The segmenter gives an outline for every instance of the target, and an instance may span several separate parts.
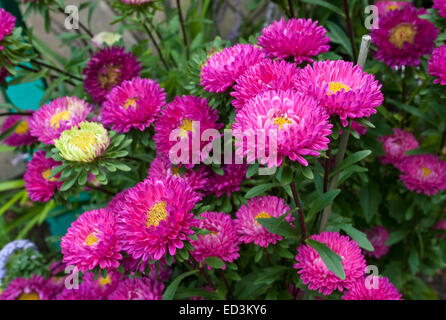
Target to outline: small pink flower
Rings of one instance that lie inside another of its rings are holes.
[[[410,132],[404,131],[395,127],[393,130],[393,134],[388,136],[384,136],[377,139],[382,142],[385,156],[380,158],[381,162],[384,164],[391,164],[398,168],[399,164],[409,156],[404,153],[410,150],[419,148],[419,144],[414,135]]]
[[[440,47],[435,49],[430,57],[428,66],[429,74],[436,78],[432,81],[437,84],[446,85],[446,43]]]
[[[363,251],[368,255],[377,258],[384,256],[389,250],[390,246],[386,245],[386,242],[390,235],[387,229],[382,226],[377,226],[373,228],[365,231],[368,239],[371,243],[374,248],[374,251]]]
[[[51,283],[49,283],[47,279],[37,275],[35,275],[28,279],[22,278],[17,278],[11,281],[8,286],[0,295],[0,300],[50,300],[52,297],[53,289]]]
[[[21,146],[27,146],[33,144],[38,140],[33,136],[32,136],[30,131],[29,124],[32,119],[32,116],[13,115],[8,117],[7,117],[1,129],[1,132],[4,132],[13,126],[18,122],[21,121],[15,129],[4,141],[5,144],[18,147]]]

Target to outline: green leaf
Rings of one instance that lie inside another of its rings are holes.
[[[80,174],[80,172],[79,172],[75,174],[70,176],[63,184],[60,189],[61,192],[66,191],[72,187],[74,185],[78,178]]]
[[[370,150],[363,150],[354,153],[350,155],[336,168],[335,168],[331,174],[332,175],[347,168],[356,163],[362,160],[371,154],[373,152]]]
[[[297,239],[296,230],[292,227],[291,226],[287,220],[285,220],[285,217],[289,215],[289,213],[287,213],[277,218],[275,217],[266,218],[262,218],[256,219],[257,222],[263,226],[270,232],[274,234],[278,234],[290,239]]]
[[[399,242],[400,241],[406,237],[407,233],[407,231],[405,230],[397,230],[392,232],[391,231],[390,235],[385,244],[389,246]]]
[[[12,180],[8,181],[0,182],[0,192],[7,191],[24,187],[24,180],[20,179],[21,180]]]
[[[342,280],[345,280],[346,278],[345,272],[341,262],[343,261],[339,256],[325,244],[308,238],[305,242],[318,252],[321,258],[326,265],[327,269],[331,271]]]
[[[345,14],[344,13],[341,9],[334,5],[329,3],[329,2],[321,0],[302,0],[302,2],[306,3],[320,6],[325,8],[339,15],[344,18],[345,18]]]
[[[311,202],[310,206],[310,210],[307,218],[309,219],[316,213],[322,210],[330,205],[341,191],[340,189],[333,189],[321,195]]]
[[[309,166],[305,167],[301,166],[300,168],[301,168],[302,173],[304,177],[310,180],[313,180],[314,179],[314,175],[311,168]]]
[[[331,42],[333,42],[339,44],[344,49],[346,53],[352,56],[352,50],[349,38],[347,36],[340,26],[331,21],[327,21],[326,24],[328,28],[328,34],[330,38]]]
[[[166,289],[163,296],[163,300],[173,300],[175,293],[179,285],[183,279],[198,272],[198,270],[193,270],[182,274],[175,279]]]
[[[408,261],[409,266],[412,274],[416,274],[418,272],[419,268],[419,257],[418,253],[415,248],[412,248],[412,250],[410,253]]]
[[[248,199],[249,199],[262,194],[271,189],[275,187],[280,186],[281,185],[277,183],[265,183],[267,184],[262,184],[254,187],[252,188],[246,193],[245,198]]]
[[[11,199],[0,208],[0,216],[1,216],[11,207],[25,195],[26,195],[26,190],[22,190],[14,195]]]
[[[259,168],[259,164],[257,163],[253,163],[255,164],[250,164],[246,174],[246,177],[249,178],[253,176],[257,173]]]
[[[208,258],[204,259],[203,264],[206,264],[215,269],[221,269],[224,267],[224,263],[220,258],[216,257],[206,257]]]
[[[381,194],[379,190],[379,186],[373,181],[369,181],[369,183],[361,187],[359,191],[358,196],[362,210],[363,210],[364,216],[367,222],[371,222],[372,219],[378,212],[379,205],[381,201]]]
[[[373,246],[367,238],[366,234],[353,227],[352,225],[348,224],[342,224],[344,225],[340,225],[340,228],[346,232],[353,240],[357,242],[360,247],[368,251],[374,251],[374,247]]]

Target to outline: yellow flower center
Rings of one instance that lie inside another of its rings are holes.
[[[131,98],[127,100],[124,105],[124,108],[127,109],[130,107],[132,107],[136,108],[138,106],[136,105],[137,99],[135,98]]]
[[[171,170],[174,176],[175,174],[176,176],[179,175],[180,170],[179,167],[172,166],[171,169]]]
[[[106,68],[105,72],[102,72],[98,74],[98,81],[100,85],[101,88],[110,91],[114,86],[118,84],[118,79],[120,76],[120,69],[114,65],[110,65]]]
[[[386,12],[387,12],[399,9],[399,6],[397,5],[389,5],[388,7],[387,5]]]
[[[255,220],[257,224],[259,224],[257,220],[260,219],[264,218],[267,219],[271,218],[271,217],[267,212],[263,211],[261,212],[255,216]]]
[[[96,140],[94,133],[90,132],[80,131],[74,134],[71,138],[71,143],[77,147],[84,152],[86,152],[95,144]]]
[[[46,170],[42,172],[42,176],[45,180],[52,181],[57,181],[57,179],[55,177],[49,178],[51,174],[51,169],[46,169]]]
[[[148,228],[152,226],[158,226],[161,221],[164,220],[164,222],[167,218],[168,212],[167,214],[166,208],[167,202],[165,201],[160,201],[155,203],[147,214],[146,225]]]
[[[417,31],[414,25],[409,23],[401,23],[395,27],[391,30],[389,38],[389,42],[399,49],[403,49],[406,42],[407,42],[413,45],[416,34],[417,36]]]
[[[192,120],[185,118],[184,120],[183,118],[182,124],[180,127],[180,132],[179,136],[183,137],[187,137],[188,136],[188,132],[194,132],[193,128],[193,124]]]
[[[21,121],[19,125],[16,127],[15,132],[17,134],[24,134],[28,132],[29,130],[29,126],[27,121]]]
[[[90,233],[85,240],[85,244],[88,246],[91,246],[97,243],[98,242],[98,238],[92,233]]]
[[[100,277],[99,280],[99,285],[101,286],[105,286],[111,284],[111,279],[109,273],[106,278]]]
[[[18,296],[16,300],[40,300],[40,297],[38,293],[37,292],[25,293],[23,292]]]
[[[64,111],[62,111],[52,116],[52,117],[50,120],[50,126],[55,129],[58,129],[60,126],[60,122],[62,121],[66,121],[70,120],[71,112],[72,111],[66,110]]]
[[[421,169],[423,173],[424,177],[428,177],[431,173],[431,170],[429,168],[423,167],[421,168],[423,169]]]
[[[274,118],[274,124],[279,126],[280,129],[283,129],[283,126],[286,124],[291,124],[292,122],[290,120],[283,116],[279,117]]]
[[[343,88],[345,92],[346,92],[352,89],[347,85],[341,82],[329,82],[329,88],[328,95],[334,94],[342,90]]]

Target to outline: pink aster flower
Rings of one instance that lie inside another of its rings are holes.
[[[446,230],[446,219],[441,219],[443,220],[438,221],[434,227],[435,230]]]
[[[161,300],[162,298],[164,287],[165,285],[150,278],[132,278],[134,279],[127,278],[119,283],[119,284],[115,291],[108,296],[108,300]]]
[[[379,28],[371,31],[372,42],[377,46],[377,51],[376,55],[377,59],[384,62],[390,67],[411,66],[418,66],[420,58],[424,55],[432,53],[435,46],[435,41],[439,32],[432,22],[418,17],[428,12],[424,9],[417,9],[412,6],[407,6],[399,10],[393,10],[380,19]]]
[[[335,290],[341,291],[352,286],[357,280],[363,277],[366,266],[366,262],[357,243],[347,236],[343,236],[336,232],[324,232],[320,234],[311,236],[310,239],[326,244],[331,249],[342,258],[342,265],[345,272],[345,280],[341,279],[328,269],[317,251],[308,245],[304,244],[300,245],[298,249],[298,253],[295,258],[297,261],[293,268],[297,269],[304,284],[308,284],[309,290],[316,290],[325,295],[329,295]]]
[[[51,158],[46,158],[46,152],[39,150],[34,155],[27,165],[27,169],[24,176],[25,187],[31,200],[34,201],[48,202],[56,190],[60,189],[63,182],[59,181],[60,173],[54,177],[50,178],[52,169],[62,164],[61,162],[57,162]]]
[[[446,163],[438,157],[434,155],[414,155],[406,158],[399,166],[401,173],[400,178],[407,188],[411,191],[415,191],[418,193],[422,192],[427,195],[433,195],[446,189]]]
[[[150,278],[158,281],[165,282],[169,280],[171,276],[172,272],[172,268],[166,262],[164,258],[159,260],[154,263],[149,264],[149,261],[144,262],[139,259],[134,259],[130,256],[128,256],[120,263],[124,268],[126,272],[133,274],[137,271],[141,272],[141,273]],[[175,263],[175,258],[173,258],[173,263]]]
[[[135,259],[145,262],[151,260],[158,260],[165,256],[168,248],[170,255],[175,255],[177,249],[183,248],[184,243],[194,231],[190,228],[197,223],[191,211],[199,199],[196,193],[189,187],[187,183],[179,179],[162,179],[150,177],[144,181],[129,189],[118,215],[118,233],[122,247]]]
[[[110,269],[119,267],[119,260],[123,258],[120,253],[121,249],[116,232],[116,218],[115,214],[105,209],[99,209],[86,212],[79,216],[77,220],[72,223],[66,234],[61,241],[61,251],[63,255],[63,261],[69,265],[75,265],[83,272],[94,269],[97,265],[102,269]]]
[[[314,98],[305,94],[291,90],[286,91],[280,90],[271,90],[258,95],[247,102],[243,108],[236,115],[233,131],[237,156],[247,156],[248,163],[253,163],[257,158],[262,165],[267,163],[268,167],[280,166],[285,155],[293,161],[297,161],[306,167],[308,163],[304,156],[320,156],[319,151],[327,149],[332,126],[329,122],[329,115]]]
[[[29,124],[32,118],[31,116],[16,115],[12,115],[7,118],[3,124],[2,129],[1,127],[1,132],[4,132],[13,126],[18,122],[21,121],[12,133],[5,139],[4,138],[4,143],[11,146],[21,146],[30,145],[36,142],[36,138],[30,134]]]
[[[21,278],[17,278],[11,281],[8,286],[0,295],[0,300],[50,300],[52,297],[52,293],[53,291],[50,284],[47,279],[37,275],[35,275],[29,279]]]
[[[173,165],[169,159],[163,155],[157,155],[150,165],[150,168],[148,172],[148,176],[153,177],[162,178],[160,179],[173,177],[186,181],[193,190],[198,192],[204,189],[208,182],[208,178],[209,172],[205,167],[201,165],[196,169],[185,169],[185,172],[181,173],[180,167]]]
[[[170,152],[175,159],[176,164],[183,164],[188,168],[193,167],[194,162],[198,162],[202,160],[201,153],[201,149],[212,142],[201,141],[200,137],[202,137],[203,132],[209,129],[219,130],[223,125],[221,123],[217,123],[218,119],[218,115],[217,110],[213,110],[206,99],[193,96],[181,96],[174,99],[171,103],[167,104],[155,121],[155,134],[153,138],[155,140],[158,153],[172,159]],[[198,141],[196,148],[193,143],[193,139]],[[176,140],[172,141],[170,137],[173,134]],[[186,155],[181,151],[188,149]],[[198,161],[194,161],[195,156]]]
[[[217,52],[212,55],[201,69],[201,85],[206,91],[213,92],[223,92],[230,88],[241,74],[243,74],[247,68],[261,61],[265,58],[265,55],[261,48],[248,44],[237,44],[231,47],[223,49],[223,51]]]
[[[48,144],[54,144],[54,140],[58,139],[63,131],[70,129],[86,119],[91,110],[90,105],[85,101],[73,96],[74,97],[64,97],[58,98],[41,107],[35,112],[33,114],[32,119],[29,124],[31,134],[39,139],[39,141]]]
[[[205,191],[209,194],[215,194],[218,198],[225,194],[230,197],[232,192],[236,192],[240,190],[240,186],[242,182],[246,179],[246,173],[248,168],[247,164],[234,164],[223,164],[221,167],[223,171],[223,175],[218,174],[209,169],[210,173],[207,185],[205,187]]]
[[[4,49],[3,48],[1,44],[2,40],[7,36],[11,34],[15,25],[16,18],[11,14],[2,8],[0,8],[0,50]]]
[[[352,121],[352,127],[351,125],[352,130],[355,130],[359,136],[365,135],[368,129],[359,123],[354,121],[353,123]]]
[[[398,167],[402,160],[406,159],[409,156],[405,154],[407,151],[419,148],[419,144],[412,132],[409,132],[396,128],[393,129],[393,134],[388,136],[384,136],[377,139],[382,142],[385,155],[386,156],[379,158],[384,165],[389,163],[393,165],[398,168]]]
[[[110,127],[118,132],[128,132],[132,127],[143,131],[155,120],[155,116],[160,112],[161,108],[165,103],[166,94],[163,89],[154,81],[150,79],[133,78],[132,80],[122,82],[119,86],[114,87],[108,95],[101,113],[102,120],[103,124]]]
[[[349,288],[342,297],[343,300],[402,300],[402,295],[398,291],[393,284],[389,282],[388,278],[384,277],[373,276],[371,279],[364,278],[360,279]],[[375,283],[376,289],[374,286]]]
[[[432,8],[437,10],[440,16],[444,18],[446,18],[446,1],[444,0],[433,0],[433,4]]]
[[[373,228],[365,231],[367,238],[371,243],[374,248],[374,251],[363,251],[368,255],[373,257],[378,258],[385,255],[389,250],[390,246],[386,245],[386,242],[390,235],[387,229],[382,226],[376,226]]]
[[[256,220],[260,218],[269,218],[273,217],[277,218],[289,212],[290,210],[289,206],[285,203],[283,199],[273,196],[259,196],[247,201],[247,205],[242,205],[236,214],[236,220],[235,220],[240,238],[244,243],[253,243],[262,247],[267,247],[271,244],[276,244],[276,242],[282,240],[282,236],[271,233]],[[290,223],[295,219],[289,214],[285,219]]]
[[[140,5],[151,2],[152,1],[154,0],[120,0],[121,2],[131,5]]]
[[[237,110],[240,110],[248,100],[265,91],[274,90],[288,90],[294,88],[295,77],[297,76],[298,70],[296,64],[287,62],[282,60],[273,60],[266,59],[263,61],[254,65],[238,78],[234,87],[234,92],[231,92],[231,96],[235,98],[232,103]]]
[[[93,289],[97,298],[106,299],[118,286],[122,278],[122,274],[117,271],[113,270],[108,270],[106,277],[99,276],[96,280],[93,272],[89,272],[84,275],[82,281],[82,285],[87,286]]]
[[[195,250],[190,253],[198,263],[209,257],[216,257],[226,262],[230,263],[239,258],[239,239],[234,222],[229,214],[214,212],[205,212],[200,215],[201,219],[199,221],[198,228],[208,230],[210,233],[206,235],[198,235],[198,240],[190,241]]]
[[[430,57],[428,67],[430,75],[436,78],[433,82],[437,84],[446,85],[446,43],[440,47],[435,49]]]
[[[296,63],[299,64],[303,62],[312,62],[312,57],[316,56],[320,53],[328,52],[330,48],[329,44],[330,38],[326,36],[326,30],[323,26],[318,26],[318,21],[314,21],[310,19],[296,19],[292,18],[287,22],[283,17],[280,21],[276,21],[262,30],[262,34],[258,39],[258,43],[266,52],[270,57],[275,58],[284,59],[293,56]]]
[[[94,101],[100,103],[104,102],[108,93],[116,86],[120,85],[123,81],[131,79],[140,75],[141,69],[141,64],[135,56],[131,52],[126,53],[124,48],[116,46],[114,47],[108,47],[100,50],[93,55],[83,73],[86,77],[84,84],[85,91],[90,94]]]
[[[384,99],[383,95],[380,90],[382,86],[378,82],[373,75],[363,72],[360,66],[342,60],[332,61],[327,60],[313,63],[304,68],[299,74],[297,78],[296,86],[298,90],[309,94],[316,98],[328,111],[331,115],[336,114],[339,116],[344,127],[347,126],[347,118],[354,119],[358,118],[369,117],[377,112],[376,108],[381,105]]]
[[[380,16],[381,17],[385,16],[388,13],[394,10],[398,10],[404,7],[408,6],[412,6],[414,5],[410,2],[404,1],[389,1],[386,0],[382,1],[377,1],[374,5],[378,7],[378,12]]]
[[[127,194],[128,190],[129,189],[126,189],[122,191],[114,196],[107,206],[106,209],[110,211],[114,214],[117,215],[122,205],[122,202],[125,201],[125,195]]]
[[[55,300],[102,300],[102,297],[98,295],[94,287],[91,287],[91,286],[87,284],[81,283],[76,290],[76,288],[64,288],[55,298]]]

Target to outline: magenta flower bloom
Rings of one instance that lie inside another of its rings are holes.
[[[131,5],[140,5],[151,2],[153,0],[120,0],[121,2]]]
[[[435,230],[446,230],[446,219],[441,219],[443,220],[439,220],[434,227]]]
[[[78,287],[77,289],[73,288],[69,289],[68,288],[64,288],[55,298],[55,300],[102,300],[102,297],[98,295],[94,287],[89,286],[91,285],[85,283],[81,283]]]
[[[248,44],[237,44],[231,47],[226,48],[219,52],[214,53],[207,61],[201,70],[201,85],[206,91],[219,93],[225,91],[231,87],[241,74],[243,74],[247,68],[261,61],[265,58],[265,55],[261,48]]]
[[[58,181],[60,174],[59,174],[54,177],[50,178],[52,169],[62,164],[61,162],[57,162],[51,158],[46,158],[46,152],[39,150],[34,155],[27,165],[27,169],[24,175],[25,188],[26,188],[28,195],[32,201],[39,201],[46,202],[50,200],[56,190],[59,190],[63,183],[62,181]]]
[[[208,183],[205,188],[207,194],[216,194],[217,197],[220,197],[225,194],[230,197],[232,192],[236,192],[240,190],[240,186],[242,182],[246,179],[246,173],[248,168],[248,164],[223,164],[221,167],[223,171],[224,175],[219,175],[209,169],[210,173]]]
[[[270,57],[274,58],[285,59],[292,56],[297,64],[304,62],[313,62],[312,57],[316,56],[320,53],[328,52],[330,48],[329,44],[330,38],[326,36],[327,30],[323,27],[318,25],[318,21],[314,21],[310,19],[296,19],[292,18],[287,22],[283,17],[280,21],[276,21],[262,30],[262,34],[258,39],[258,43]]]
[[[115,270],[107,270],[107,276],[105,277],[99,276],[95,281],[95,276],[93,272],[87,272],[83,277],[81,286],[87,286],[91,288],[95,291],[95,297],[102,299],[106,299],[118,286],[122,278],[122,274]]]
[[[432,8],[437,10],[440,16],[444,18],[446,18],[446,1],[444,0],[433,0],[433,4]]]
[[[155,119],[155,117],[160,111],[165,102],[166,95],[163,89],[154,81],[150,79],[133,78],[132,80],[122,82],[119,86],[114,87],[108,95],[101,113],[102,120],[103,124],[110,127],[117,132],[127,132],[132,128],[138,129],[143,132]]]
[[[39,108],[37,111],[33,113],[32,119],[29,124],[31,134],[39,139],[39,141],[44,143],[54,145],[54,140],[58,139],[63,131],[70,129],[86,119],[91,110],[90,105],[85,101],[73,96],[74,97],[64,97],[58,98]]]
[[[128,190],[129,189],[126,189],[122,191],[114,196],[114,197],[109,203],[106,208],[106,209],[110,211],[114,214],[117,215],[122,205],[122,202],[125,201],[125,195],[127,194]]]
[[[346,291],[342,297],[343,300],[402,300],[402,295],[398,291],[393,284],[389,282],[388,278],[384,277],[373,276],[371,279],[361,278],[355,283]],[[376,283],[377,287],[375,289],[372,285]]]
[[[372,41],[378,48],[376,55],[377,59],[384,62],[390,67],[411,66],[418,66],[419,60],[423,55],[430,54],[435,46],[435,41],[439,32],[432,22],[418,17],[428,12],[424,9],[417,9],[412,6],[406,6],[399,10],[394,10],[389,12],[383,17],[380,20],[378,29],[373,29],[371,33]]]
[[[289,206],[285,203],[283,199],[273,196],[259,196],[247,201],[247,205],[242,205],[236,213],[236,218],[235,220],[240,238],[244,243],[253,243],[262,247],[267,247],[271,244],[276,244],[276,242],[282,240],[282,236],[271,233],[256,220],[260,218],[269,218],[273,217],[277,218],[289,212],[290,210]],[[291,214],[285,218],[290,224],[294,219]]]
[[[308,284],[309,290],[316,290],[324,295],[329,295],[335,290],[342,291],[351,287],[357,280],[362,278],[364,274],[366,266],[366,262],[357,243],[347,236],[343,236],[336,232],[324,232],[320,234],[311,236],[310,239],[326,244],[331,249],[342,258],[342,265],[346,275],[345,280],[342,280],[331,271],[327,269],[325,264],[315,249],[306,244],[299,245],[298,252],[295,258],[297,261],[293,268],[297,269],[304,284]]]
[[[165,256],[168,248],[170,255],[175,255],[177,249],[183,248],[184,243],[194,231],[190,228],[198,222],[191,211],[199,200],[199,196],[189,187],[187,183],[179,179],[162,179],[150,177],[144,181],[129,189],[118,215],[118,233],[122,247],[135,259],[145,262],[151,260],[159,260]]]
[[[385,16],[388,13],[394,10],[398,10],[406,6],[412,6],[414,5],[410,2],[404,1],[389,1],[386,0],[382,1],[377,1],[374,5],[378,7],[378,12],[380,16],[381,17]]]
[[[332,61],[326,61],[316,62],[304,68],[299,74],[297,78],[296,86],[298,90],[309,94],[316,98],[328,111],[331,115],[336,114],[339,116],[344,127],[347,126],[347,118],[353,119],[365,117],[369,117],[377,112],[376,108],[381,105],[384,99],[383,95],[380,90],[382,86],[378,82],[373,75],[363,72],[360,66],[342,60]]]
[[[200,141],[204,131],[210,129],[219,129],[224,125],[217,123],[218,119],[218,115],[217,110],[213,110],[206,99],[193,96],[183,96],[181,97],[176,97],[171,103],[167,104],[155,121],[155,134],[153,138],[155,140],[158,153],[172,160],[170,152],[175,159],[176,164],[183,164],[189,168],[193,167],[194,154],[198,161],[202,160],[201,153],[202,148],[212,142]],[[176,141],[170,141],[170,135],[176,133]],[[188,154],[183,155],[181,151],[188,148]],[[195,149],[193,142],[194,138],[198,141]],[[175,149],[174,145],[182,149]]]
[[[66,234],[61,241],[61,251],[63,255],[63,261],[69,265],[75,265],[83,272],[94,269],[97,265],[102,269],[119,268],[119,260],[123,258],[120,253],[121,249],[116,232],[116,217],[114,213],[106,209],[99,209],[85,212],[79,216],[77,220],[72,223]]]
[[[368,251],[364,250],[365,254],[373,257],[378,258],[385,255],[389,250],[390,246],[386,245],[386,242],[390,235],[387,229],[382,226],[376,226],[373,228],[365,231],[367,238],[371,243],[374,248],[374,251]]]
[[[400,178],[407,188],[411,191],[415,191],[418,193],[422,192],[428,196],[433,195],[445,189],[446,189],[446,163],[438,157],[434,155],[414,155],[406,158],[399,166],[401,173]]]
[[[365,135],[368,129],[359,123],[354,121],[353,120],[351,127],[352,130],[356,131],[359,136]]]
[[[243,74],[238,78],[231,94],[235,98],[232,103],[237,110],[240,110],[248,100],[263,92],[271,90],[288,90],[294,88],[295,77],[299,71],[297,68],[296,64],[287,62],[282,60],[273,60],[266,59],[261,62],[251,67]]]
[[[29,124],[32,118],[31,116],[15,115],[7,117],[1,129],[1,132],[4,132],[13,126],[18,122],[21,121],[12,133],[5,139],[4,138],[4,143],[10,146],[17,146],[15,147],[30,145],[36,142],[36,138],[30,134]]]
[[[16,18],[11,14],[2,8],[0,8],[0,50],[4,49],[3,48],[1,44],[2,40],[7,36],[11,34],[15,25]]]
[[[214,212],[204,212],[199,216],[204,219],[199,220],[198,228],[210,231],[210,233],[206,235],[198,235],[198,240],[190,241],[195,250],[190,253],[199,264],[208,257],[216,257],[226,262],[230,263],[239,258],[239,239],[234,222],[229,214]]]
[[[203,190],[207,184],[208,180],[209,170],[207,170],[205,166],[200,165],[197,170],[191,169],[186,169],[184,173],[180,173],[180,167],[172,164],[170,160],[166,157],[162,155],[158,155],[152,162],[149,169],[148,174],[149,177],[154,177],[162,179],[173,177],[185,181],[193,190],[198,192]]]
[[[84,84],[85,91],[90,94],[94,101],[100,103],[104,102],[109,92],[116,86],[120,85],[123,81],[131,79],[140,75],[141,69],[141,64],[135,56],[131,52],[126,53],[124,48],[116,46],[102,49],[95,53],[91,58],[83,72],[86,77]]]
[[[408,132],[394,127],[393,131],[393,135],[385,136],[378,138],[383,144],[383,148],[386,154],[384,157],[380,157],[381,162],[385,165],[390,163],[391,164],[398,168],[399,164],[405,159],[410,156],[405,154],[407,151],[419,148],[419,144],[412,132]]]
[[[162,296],[164,288],[164,284],[154,280],[150,278],[132,278],[134,279],[127,278],[119,283],[119,284],[115,291],[108,296],[108,300],[162,300]]]
[[[7,288],[0,294],[0,300],[50,300],[52,297],[53,290],[51,285],[48,280],[38,275],[34,275],[34,276],[28,279],[22,278],[17,278],[11,281]]]
[[[332,126],[329,122],[329,115],[314,98],[302,93],[291,90],[286,91],[280,90],[272,90],[260,94],[246,103],[243,109],[236,114],[233,131],[237,156],[247,156],[247,162],[251,163],[258,159],[261,164],[266,164],[270,167],[275,166],[280,166],[285,155],[293,161],[297,161],[306,167],[308,163],[303,155],[320,156],[319,151],[327,149]]]
[[[428,68],[430,75],[436,78],[433,82],[437,84],[446,85],[446,43],[440,47],[435,49],[432,54],[429,60]]]

